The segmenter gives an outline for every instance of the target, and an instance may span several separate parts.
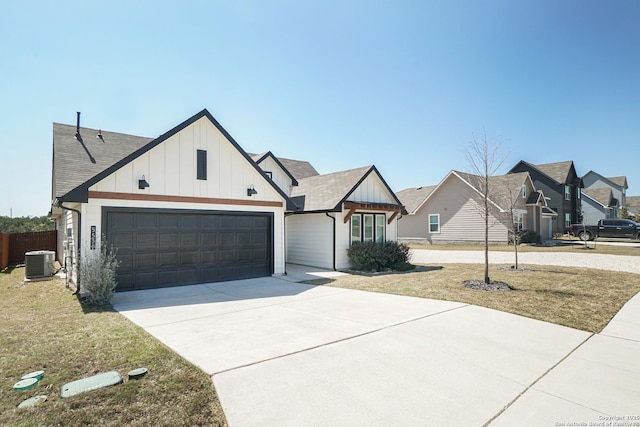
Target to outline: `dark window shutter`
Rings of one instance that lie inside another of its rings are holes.
[[[202,180],[207,180],[207,154],[206,150],[197,150],[197,179]]]

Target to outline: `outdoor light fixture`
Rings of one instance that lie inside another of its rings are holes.
[[[251,196],[257,194],[258,194],[257,189],[256,191],[253,185],[252,185],[248,188],[247,189],[247,196]]]
[[[148,182],[146,180],[144,175],[143,174],[142,179],[139,180],[139,189],[144,189],[149,187],[150,186]]]

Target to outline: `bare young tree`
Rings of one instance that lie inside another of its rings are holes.
[[[492,212],[495,206],[491,201],[491,186],[489,178],[497,172],[506,160],[507,156],[501,154],[500,145],[496,143],[492,143],[487,137],[485,131],[480,139],[474,135],[465,150],[465,154],[471,174],[475,175],[477,182],[474,184],[480,193],[481,199],[481,204],[479,207],[479,212],[484,222],[484,256],[485,260],[484,275],[484,282],[487,284],[491,283],[489,275],[489,235],[490,221],[492,217]]]

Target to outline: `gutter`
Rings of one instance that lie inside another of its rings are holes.
[[[65,210],[68,210],[77,213],[78,221],[77,244],[77,263],[79,266],[81,255],[81,248],[82,226],[82,216],[80,210],[68,207],[63,205],[62,202],[56,199],[57,206]],[[72,295],[80,294],[80,275],[78,275],[76,282],[76,291]]]
[[[332,249],[333,255],[333,271],[336,271],[336,218],[328,214],[328,212],[324,212],[327,217],[332,219],[333,225],[333,231],[332,236],[333,234],[333,245]]]

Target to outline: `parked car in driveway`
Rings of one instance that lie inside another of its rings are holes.
[[[595,238],[626,238],[640,240],[640,223],[625,219],[603,219],[598,221],[598,225],[572,224],[569,228],[569,234],[577,237],[583,240],[592,240]]]

